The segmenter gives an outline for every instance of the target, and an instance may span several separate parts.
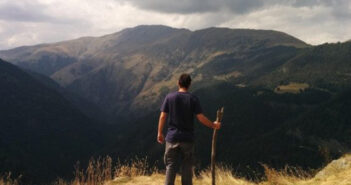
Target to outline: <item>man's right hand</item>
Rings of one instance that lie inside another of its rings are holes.
[[[221,127],[221,122],[213,122],[213,129],[220,129]]]

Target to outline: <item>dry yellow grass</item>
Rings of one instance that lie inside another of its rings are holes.
[[[266,180],[258,183],[253,182],[234,176],[230,169],[219,167],[216,171],[217,185],[351,185],[351,154],[344,156],[337,160],[332,161],[332,162],[314,176],[297,168],[288,167],[282,170],[277,171],[264,165]],[[164,183],[165,176],[156,169],[150,169],[145,159],[137,159],[129,163],[122,164],[118,162],[114,167],[110,156],[103,159],[91,160],[87,168],[84,170],[77,168],[76,174],[76,178],[70,182],[60,179],[52,184],[59,185],[159,185]],[[194,185],[211,185],[211,180],[210,171],[205,169],[199,176],[194,178]],[[13,180],[10,174],[0,177],[0,185],[15,185],[20,184],[17,179]],[[175,185],[180,185],[181,184],[179,175],[177,176]]]
[[[229,169],[225,169],[221,168],[217,170],[217,184],[220,185],[351,185],[351,155],[347,155],[337,160],[333,161],[313,177],[307,173],[301,170],[294,168],[287,168],[281,171],[277,171],[265,166],[265,173],[267,180],[257,183],[252,182],[233,176]],[[159,185],[164,183],[165,176],[157,172],[150,175],[143,175],[132,177],[118,177],[113,180],[106,183],[106,185]],[[194,178],[194,185],[211,185],[211,177],[209,171],[203,171],[199,177]],[[175,185],[180,185],[180,178],[178,175],[177,177]]]
[[[105,185],[159,185],[164,184],[165,177],[163,174],[159,173],[154,173],[151,175],[147,175],[132,177],[118,177],[111,181],[106,183]],[[255,183],[250,182],[246,180],[235,177],[234,177],[230,171],[222,168],[217,169],[217,174],[216,176],[217,180],[217,184],[222,185],[255,185]],[[211,185],[211,178],[210,173],[209,171],[205,171],[201,173],[199,177],[194,178],[194,185]],[[177,176],[175,184],[180,185],[181,184],[181,180],[179,176]]]
[[[242,73],[238,71],[234,71],[232,72],[227,74],[221,75],[216,75],[212,77],[217,80],[227,81],[231,79],[232,78],[237,78],[243,75],[242,74]]]
[[[278,93],[293,93],[295,94],[300,93],[301,90],[304,90],[308,88],[309,86],[308,84],[304,83],[296,83],[292,82],[287,85],[281,85],[276,88],[275,87],[275,92]]]
[[[2,176],[0,176],[0,185],[19,185],[20,183],[19,184],[21,177],[22,176],[20,176],[16,178],[14,178],[10,172],[8,173],[7,173]]]

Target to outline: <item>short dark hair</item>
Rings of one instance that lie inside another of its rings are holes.
[[[180,75],[178,83],[179,83],[179,86],[184,88],[188,89],[191,84],[191,78],[189,74],[184,73]]]

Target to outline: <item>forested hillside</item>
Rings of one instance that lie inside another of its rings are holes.
[[[59,176],[72,176],[73,164],[80,159],[83,162],[89,159],[99,148],[105,142],[103,133],[104,126],[90,119],[80,111],[73,104],[63,97],[60,93],[38,81],[28,74],[9,63],[0,60],[0,95],[1,99],[0,104],[0,172],[12,171],[14,175],[22,174],[24,183],[29,183],[48,182]]]

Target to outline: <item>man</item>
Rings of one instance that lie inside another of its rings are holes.
[[[194,138],[194,114],[200,122],[208,127],[216,129],[220,129],[222,123],[210,121],[203,113],[198,98],[192,94],[188,92],[188,90],[191,84],[191,78],[189,74],[183,74],[179,77],[178,84],[179,90],[167,95],[161,107],[161,112],[159,120],[157,141],[162,145],[166,139],[166,145],[164,157],[164,161],[166,166],[166,178],[165,185],[174,185],[178,165],[181,164],[181,179],[182,185],[192,185],[192,180],[193,172],[192,170]],[[163,135],[163,129],[168,116],[168,128],[166,138]]]

